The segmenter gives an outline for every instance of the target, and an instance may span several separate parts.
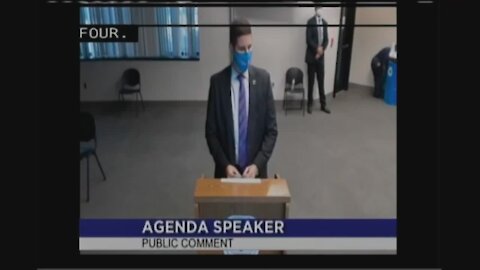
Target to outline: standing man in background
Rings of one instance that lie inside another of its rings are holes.
[[[315,74],[316,72],[319,91],[321,110],[328,114],[330,111],[326,105],[326,101],[324,85],[324,54],[328,44],[328,30],[326,20],[322,18],[322,8],[318,5],[315,9],[316,15],[309,19],[307,23],[306,39],[307,45],[305,60],[308,66],[308,104],[307,110],[311,115],[313,100],[313,89],[315,78]]]
[[[231,64],[219,72],[211,76],[207,110],[205,134],[208,146],[215,163],[215,178],[236,177],[257,178],[267,178],[267,164],[272,154],[277,138],[277,127],[275,107],[270,76],[266,70],[251,65],[253,44],[251,28],[249,22],[243,18],[232,22],[230,29],[230,47],[232,58]]]

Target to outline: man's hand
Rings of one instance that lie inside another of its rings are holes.
[[[316,59],[320,58],[323,54],[324,52],[324,50],[322,46],[318,46],[317,48]]]
[[[243,176],[249,178],[254,178],[256,177],[258,173],[258,169],[256,165],[254,164],[251,165],[245,168],[244,173],[243,171]]]
[[[239,172],[236,168],[237,167],[231,166],[233,165],[228,165],[226,168],[226,173],[227,177],[239,177],[241,176]]]

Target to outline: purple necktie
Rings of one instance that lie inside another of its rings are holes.
[[[243,74],[239,74],[238,77],[240,85],[239,90],[239,97],[238,120],[238,130],[239,134],[238,143],[238,164],[240,168],[240,172],[241,174],[248,164],[247,163],[247,139],[248,121],[247,110],[246,92],[243,79],[244,79]]]

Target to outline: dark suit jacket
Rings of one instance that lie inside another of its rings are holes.
[[[308,20],[307,24],[306,37],[307,47],[306,51],[305,62],[310,63],[314,63],[317,61],[324,61],[324,53],[319,59],[315,59],[316,51],[319,44],[318,43],[319,40],[317,27],[316,16],[314,16]],[[328,31],[327,24],[326,20],[322,18],[323,24],[323,41],[321,45],[325,52],[328,46]]]
[[[275,145],[278,132],[277,131],[276,115],[269,73],[266,70],[249,65],[249,104],[248,127],[247,135],[248,139],[248,165],[255,164],[258,168],[259,173],[257,177],[262,178],[267,178],[267,163],[272,154]],[[211,76],[207,111],[205,134],[208,146],[215,163],[215,178],[221,178],[226,177],[226,169],[227,165],[236,165],[235,151],[235,147],[231,97],[231,65],[221,71]]]

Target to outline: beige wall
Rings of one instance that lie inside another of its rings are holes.
[[[356,27],[354,31],[354,35],[350,74],[350,82],[369,86],[373,86],[373,74],[370,65],[372,57],[385,46],[390,46],[397,41],[397,31],[396,27]],[[397,11],[395,7],[357,7],[356,12],[355,24],[397,24]]]

